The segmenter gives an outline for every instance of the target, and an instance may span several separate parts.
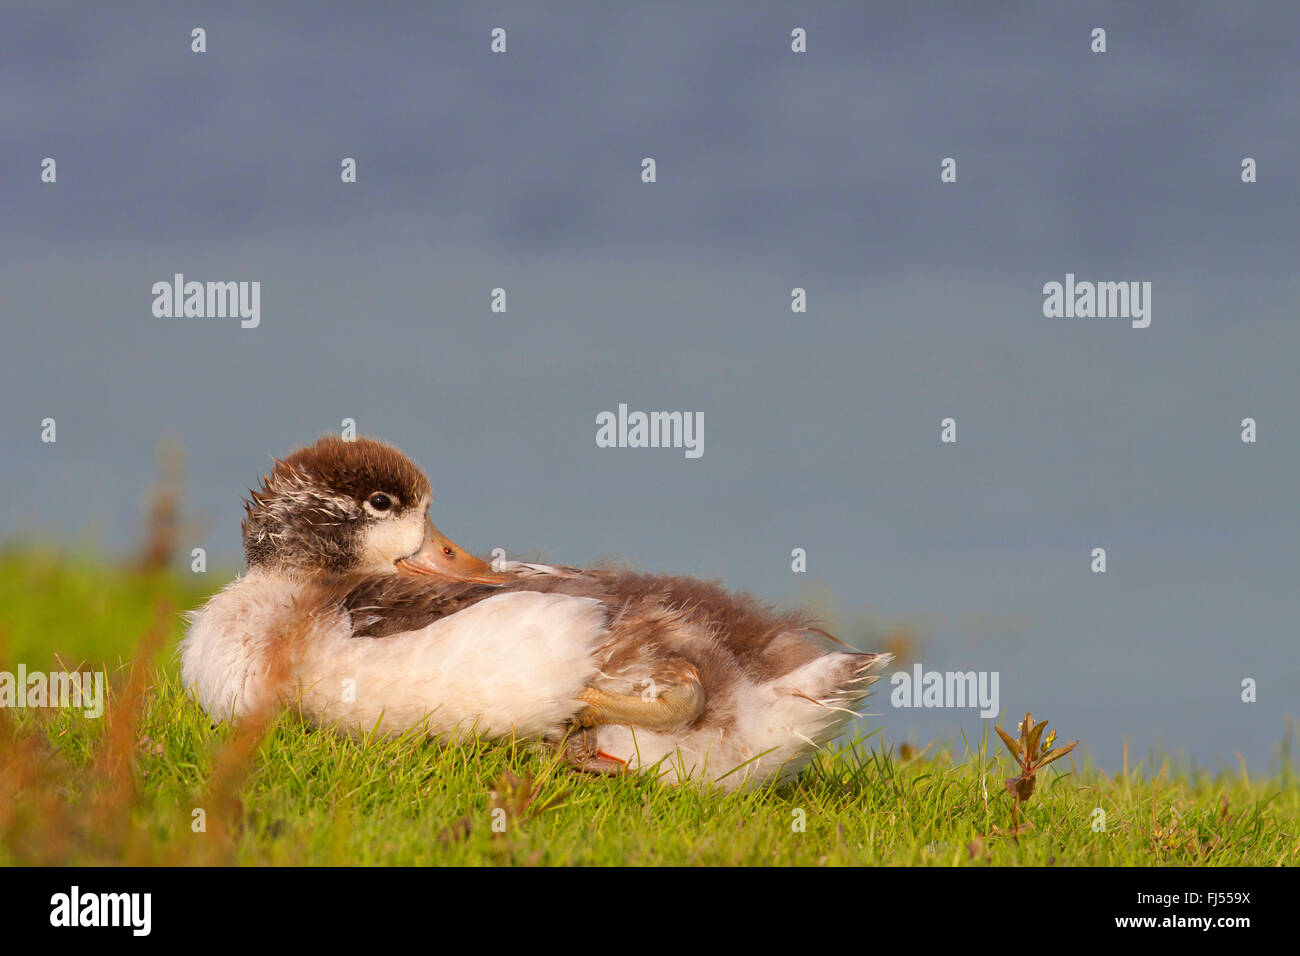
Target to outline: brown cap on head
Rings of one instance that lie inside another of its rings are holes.
[[[399,496],[402,508],[417,504],[431,493],[430,483],[425,475],[408,457],[391,445],[365,437],[349,441],[326,435],[310,446],[302,447],[277,462],[268,483],[297,474],[308,476],[314,484],[360,501],[375,491],[382,491]]]

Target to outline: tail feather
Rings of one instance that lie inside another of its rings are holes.
[[[790,733],[819,747],[838,736],[852,719],[860,714],[859,707],[868,694],[871,686],[880,676],[880,672],[892,659],[892,655],[852,652],[834,652],[817,658],[783,677],[779,683],[786,694],[816,704],[816,711],[806,707],[793,718],[787,728]]]

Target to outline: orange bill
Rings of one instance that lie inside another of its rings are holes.
[[[440,532],[430,519],[426,519],[424,541],[422,547],[415,553],[396,561],[396,568],[403,573],[414,575],[436,576],[459,581],[486,583],[500,583],[509,579],[508,573],[493,570],[491,565],[461,548]]]

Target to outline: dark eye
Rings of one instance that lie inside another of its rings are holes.
[[[383,493],[374,493],[369,497],[368,502],[371,507],[377,511],[386,511],[390,509],[392,505],[392,501],[389,496]]]

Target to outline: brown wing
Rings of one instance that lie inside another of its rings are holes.
[[[489,584],[410,578],[397,575],[383,574],[341,578],[319,586],[323,590],[316,598],[322,606],[340,607],[348,612],[352,620],[354,637],[380,638],[419,629],[501,592],[501,587]]]

